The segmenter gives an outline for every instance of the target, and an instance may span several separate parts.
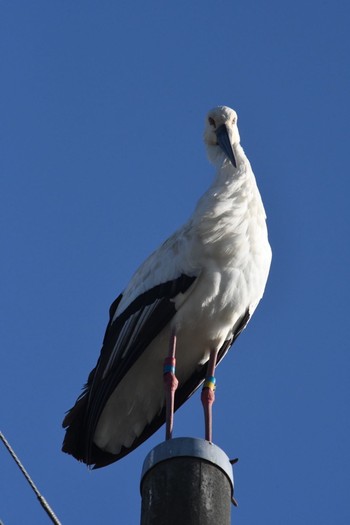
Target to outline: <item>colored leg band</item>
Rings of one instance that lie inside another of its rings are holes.
[[[216,378],[213,376],[208,376],[205,380],[203,387],[204,388],[208,388],[214,391],[216,387]]]
[[[164,361],[163,374],[170,373],[175,374],[175,371],[176,359],[171,357],[167,357]]]

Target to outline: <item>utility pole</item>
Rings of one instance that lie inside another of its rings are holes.
[[[217,446],[203,439],[187,438],[176,438],[165,441],[153,449],[147,456],[144,462],[141,478],[141,494],[142,498],[141,519],[141,525],[231,525],[231,505],[236,503],[233,497],[234,484],[232,468],[232,463],[224,452]]]

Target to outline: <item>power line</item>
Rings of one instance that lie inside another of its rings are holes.
[[[31,487],[40,503],[43,508],[51,520],[55,525],[62,525],[53,511],[44,497],[40,493],[33,481],[10,445],[1,431],[0,432],[0,438],[19,468]]]

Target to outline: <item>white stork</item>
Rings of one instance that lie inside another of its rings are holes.
[[[166,421],[166,438],[172,436],[173,412],[184,403],[203,382],[202,399],[205,418],[205,439],[212,441],[211,409],[214,398],[215,383],[214,370],[234,341],[247,324],[264,292],[271,261],[271,251],[268,239],[265,211],[250,164],[240,144],[236,111],[221,105],[210,111],[206,119],[204,139],[209,159],[217,169],[214,181],[199,201],[191,218],[155,251],[139,268],[124,291],[110,307],[110,318],[97,364],[90,374],[84,390],[63,421],[63,426],[67,428],[62,450],[96,468],[112,463],[132,451],[151,435]]]

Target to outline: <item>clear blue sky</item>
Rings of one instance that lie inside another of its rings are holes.
[[[252,163],[265,204],[274,257],[266,294],[250,325],[217,371],[218,386],[214,417],[214,441],[231,457],[241,458],[235,469],[236,495],[240,507],[232,511],[234,525],[288,524],[347,525],[350,521],[349,490],[349,319],[349,103],[350,81],[349,54],[349,4],[345,0],[266,2],[215,0],[160,2],[5,0],[0,1],[1,81],[0,85],[1,355],[1,428],[64,525],[138,523],[140,510],[139,483],[143,459],[151,448],[163,440],[163,429],[128,457],[105,469],[93,473],[60,451],[63,432],[60,425],[65,411],[72,405],[98,356],[111,303],[146,256],[187,219],[200,195],[210,183],[213,171],[206,159],[201,135],[207,109],[223,103],[238,110],[242,145]],[[6,524],[45,524],[49,521],[4,448],[0,447],[0,518]],[[198,394],[176,414],[175,436],[203,436],[203,421]]]

